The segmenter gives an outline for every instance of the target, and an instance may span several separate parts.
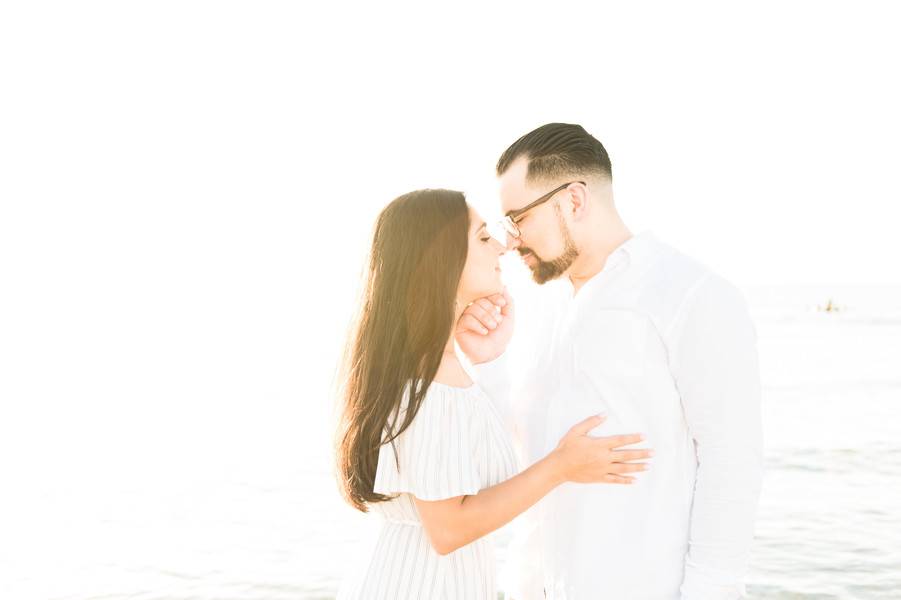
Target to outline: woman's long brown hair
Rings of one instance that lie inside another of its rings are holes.
[[[339,484],[347,502],[362,512],[367,512],[367,504],[391,499],[373,491],[379,450],[383,444],[390,443],[411,424],[436,374],[454,323],[454,301],[468,251],[469,211],[463,193],[455,191],[426,189],[412,192],[396,198],[380,213],[375,226],[367,274],[359,311],[346,352],[339,395],[341,406],[336,442]],[[406,411],[400,411],[404,389],[411,383]],[[402,415],[400,426],[393,421]]]

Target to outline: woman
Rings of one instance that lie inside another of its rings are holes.
[[[349,349],[337,451],[340,485],[349,504],[362,511],[374,510],[384,517],[383,529],[368,564],[342,587],[342,599],[495,599],[494,556],[486,535],[504,525],[563,482],[631,482],[628,473],[644,470],[645,464],[630,462],[649,457],[648,450],[615,450],[643,439],[639,435],[593,438],[586,434],[604,420],[593,415],[573,427],[550,454],[519,474],[509,438],[490,400],[467,376],[454,352],[453,328],[466,306],[476,299],[503,292],[498,259],[505,248],[487,234],[485,226],[459,191],[419,190],[396,198],[380,214],[375,227],[366,285],[359,317]],[[499,318],[511,313],[509,303]]]

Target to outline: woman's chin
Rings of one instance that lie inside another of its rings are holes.
[[[495,273],[495,277],[497,292],[494,293],[500,293],[504,288],[504,284],[501,270],[498,268]]]
[[[483,292],[476,298],[487,298],[498,294],[502,294],[504,290],[503,282],[498,282],[497,284],[485,288]]]

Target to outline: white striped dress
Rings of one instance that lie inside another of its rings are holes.
[[[509,436],[493,403],[476,384],[462,389],[435,382],[430,387],[411,425],[395,441],[397,462],[390,443],[380,448],[374,491],[383,494],[400,494],[390,501],[370,504],[371,511],[382,516],[384,521],[373,552],[356,576],[347,580],[338,596],[339,600],[496,600],[495,558],[491,539],[486,536],[442,557],[431,547],[414,504],[413,496],[423,500],[438,500],[463,495],[471,495],[514,476],[519,471]]]

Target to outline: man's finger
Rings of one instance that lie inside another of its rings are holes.
[[[488,333],[489,331],[480,321],[470,314],[464,313],[458,321],[457,331],[463,331],[476,333],[484,335]]]
[[[504,293],[494,294],[487,297],[490,302],[499,307],[505,306],[509,301],[509,297],[505,297],[506,295],[506,291],[502,292]]]
[[[494,316],[484,309],[478,302],[472,304],[464,311],[464,315],[468,315],[475,318],[484,327],[491,329],[496,328],[498,323]]]
[[[499,316],[498,307],[487,298],[481,298],[473,302],[478,304],[482,308],[490,315],[496,318]]]
[[[512,316],[514,311],[514,303],[512,298],[509,294],[505,288],[501,296],[505,303],[501,305],[501,314],[505,317]]]

